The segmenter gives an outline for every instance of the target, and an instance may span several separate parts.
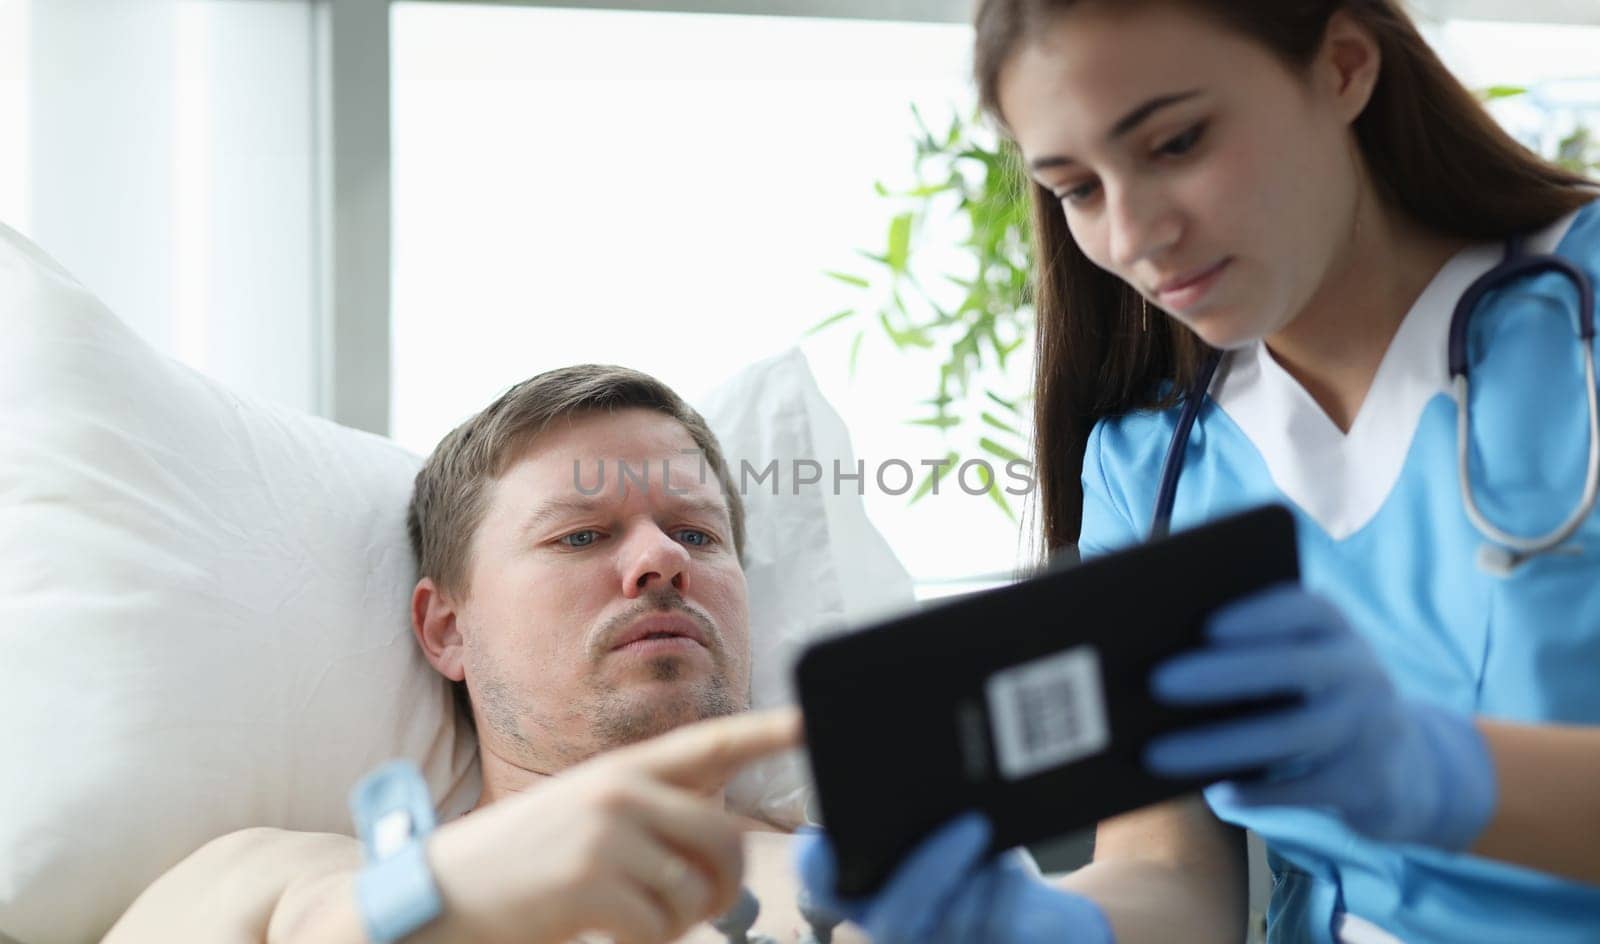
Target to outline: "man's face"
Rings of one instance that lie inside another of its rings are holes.
[[[725,500],[714,471],[702,468],[691,436],[679,422],[651,409],[582,414],[551,426],[491,488],[487,511],[471,543],[470,590],[456,611],[464,646],[464,668],[486,746],[532,771],[551,772],[610,748],[653,735],[693,720],[747,709],[750,673],[746,582],[736,552]]]

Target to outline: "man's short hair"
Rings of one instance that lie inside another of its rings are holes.
[[[617,366],[585,364],[548,371],[521,382],[442,439],[417,474],[408,514],[408,533],[421,576],[428,577],[447,592],[461,597],[468,593],[472,539],[487,510],[490,484],[517,462],[540,434],[558,420],[604,411],[639,408],[655,410],[680,422],[702,454],[704,465],[718,477],[727,506],[735,549],[742,561],[744,541],[744,508],[728,472],[719,444],[703,417],[664,383],[641,372]],[[471,719],[471,708],[465,681],[454,684],[458,704]],[[685,463],[702,461],[686,456]]]

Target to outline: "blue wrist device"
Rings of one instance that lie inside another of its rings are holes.
[[[424,841],[436,826],[430,795],[417,765],[407,759],[388,762],[365,776],[351,791],[349,803],[363,851],[364,865],[357,878],[356,896],[364,928],[370,940],[382,944],[399,941],[437,917],[442,909],[442,901],[425,855]]]

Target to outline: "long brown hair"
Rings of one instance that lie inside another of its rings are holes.
[[[1437,233],[1482,241],[1543,227],[1594,198],[1590,182],[1539,158],[1512,139],[1437,57],[1395,0],[1166,0],[1180,3],[1263,44],[1294,70],[1307,70],[1317,53],[1332,15],[1342,9],[1371,32],[1380,48],[1381,74],[1364,113],[1353,123],[1356,137],[1381,199]],[[1092,263],[1073,241],[1058,201],[1044,187],[1029,183],[1035,252],[1036,335],[1034,429],[1044,547],[1052,551],[1077,544],[1082,522],[1081,468],[1089,434],[1099,419],[1141,409],[1162,409],[1175,405],[1192,384],[1209,350],[1199,338],[1163,313],[1150,311],[1137,290]],[[982,0],[976,15],[975,73],[984,110],[1004,129],[998,94],[1000,72],[1021,47],[1070,7],[1097,0]]]

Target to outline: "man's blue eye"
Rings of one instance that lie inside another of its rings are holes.
[[[685,529],[678,532],[684,541],[692,546],[709,546],[712,542],[712,538],[704,532],[690,529]]]
[[[597,532],[590,530],[584,530],[567,535],[560,538],[560,542],[572,547],[583,547],[590,546],[597,538]]]

